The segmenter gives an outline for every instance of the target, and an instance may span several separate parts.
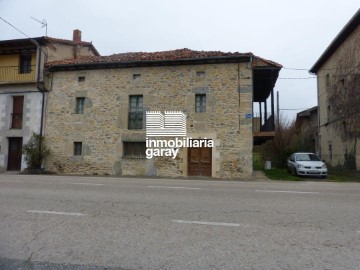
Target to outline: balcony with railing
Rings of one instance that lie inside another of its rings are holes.
[[[0,67],[0,84],[5,84],[22,83],[35,82],[36,80],[36,74],[35,76],[36,70],[35,65],[26,65],[22,66],[6,66]]]
[[[270,113],[254,113],[253,122],[253,131],[254,143],[255,145],[260,144],[267,141],[268,140],[274,138],[275,134],[275,119],[274,114]]]
[[[267,113],[265,116],[265,113],[254,113],[253,122],[253,133],[256,134],[262,133],[266,132],[272,135],[272,131],[273,133],[275,130],[275,126],[274,117],[275,116],[270,113]]]

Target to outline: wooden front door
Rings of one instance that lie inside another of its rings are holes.
[[[22,138],[9,138],[9,142],[8,161],[8,165],[7,170],[10,171],[17,171],[21,170],[22,149]]]
[[[188,148],[188,176],[206,176],[211,177],[212,165],[212,148],[210,147],[203,147],[199,148]]]

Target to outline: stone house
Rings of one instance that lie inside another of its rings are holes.
[[[318,115],[317,110],[317,106],[311,108],[298,113],[297,113],[295,125],[298,138],[298,150],[304,152],[311,152],[315,153],[317,148]]]
[[[248,179],[252,177],[252,149],[254,140],[252,126],[253,102],[261,103],[273,98],[273,89],[282,65],[256,56],[251,53],[226,53],[214,51],[195,51],[187,49],[148,53],[127,53],[98,57],[84,57],[72,60],[51,62],[47,67],[51,79],[45,121],[45,133],[53,154],[46,167],[51,171],[59,173],[113,175],[125,175],[179,177],[200,176],[231,179]],[[146,147],[146,114],[150,111],[164,112],[169,111],[183,112],[186,116],[187,137],[193,142],[210,139],[213,143],[212,147],[179,147],[176,158],[162,156],[148,159],[145,157]],[[273,124],[264,134],[258,130],[254,136],[260,138],[273,137]]]
[[[329,165],[336,166],[345,164],[349,153],[353,155],[352,159],[358,170],[360,167],[360,145],[359,141],[360,129],[359,121],[360,117],[360,82],[359,78],[360,70],[360,8],[339,33],[309,71],[317,75],[318,113],[319,144],[318,149],[322,159],[326,160]]]
[[[44,83],[44,64],[50,61],[73,58],[89,55],[90,56],[100,55],[90,42],[85,42],[81,41],[81,32],[78,30],[74,30],[73,40],[66,40],[47,37],[39,37],[23,39],[5,40],[0,41],[0,171],[16,171],[23,170],[26,166],[22,152],[22,145],[28,142],[33,132],[43,133],[43,115],[45,110],[47,93]]]

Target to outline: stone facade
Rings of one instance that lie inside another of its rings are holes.
[[[123,157],[124,143],[145,141],[145,128],[138,130],[128,129],[129,95],[143,95],[143,111],[184,111],[187,115],[187,136],[195,139],[204,138],[213,139],[215,144],[211,154],[212,159],[211,176],[215,178],[232,179],[250,179],[252,174],[252,121],[244,116],[252,112],[252,67],[250,63],[239,63],[227,63],[146,67],[100,69],[67,71],[57,71],[52,74],[52,87],[49,92],[45,120],[45,135],[53,154],[46,164],[49,170],[57,173],[113,175],[140,175],[151,176],[184,177],[188,176],[188,148],[180,148],[177,158],[166,157],[147,159],[132,159]],[[195,94],[206,94],[206,112],[195,112]],[[76,97],[85,98],[84,114],[75,114]],[[74,156],[74,142],[81,142],[83,149],[81,156]],[[79,81],[78,77],[85,77],[85,81]]]
[[[348,150],[353,148],[355,144],[355,139],[348,140],[335,127],[335,121],[344,121],[339,118],[339,113],[331,109],[332,105],[329,101],[329,91],[333,84],[339,83],[340,80],[345,79],[349,79],[349,74],[359,74],[360,68],[360,27],[358,24],[340,45],[333,52],[320,67],[314,68],[311,70],[317,74],[318,88],[319,128],[319,132],[320,146],[318,150],[321,154],[321,158],[325,160],[329,164],[333,166],[342,165],[344,162],[344,155]],[[360,167],[360,149],[359,138],[357,138],[356,159],[358,170]],[[359,10],[353,19],[359,18],[360,16]],[[339,70],[346,75],[342,76],[339,76]],[[347,30],[345,27],[341,33],[345,33]],[[345,60],[346,64],[346,68],[343,68]]]
[[[45,37],[40,38],[34,38],[40,46],[40,48],[27,39],[12,41],[0,41],[0,67],[2,71],[0,74],[0,172],[6,171],[8,167],[9,151],[9,142],[10,138],[22,138],[22,144],[26,144],[32,136],[33,132],[40,133],[41,127],[42,109],[43,97],[45,106],[47,93],[43,94],[38,87],[42,82],[44,78],[43,72],[44,68],[44,64],[48,61],[54,61],[83,56],[91,56],[98,55],[97,52],[90,43],[75,43],[69,40],[62,40]],[[13,98],[17,96],[24,96],[24,101],[21,128],[12,128],[11,125],[13,109]],[[21,53],[32,55],[29,65],[31,68],[31,72],[27,74],[22,74],[18,72]],[[24,170],[27,166],[24,155],[22,154],[20,170]],[[14,46],[14,41],[19,43],[12,54],[9,47]],[[1,51],[4,47],[5,52]],[[45,76],[46,83],[48,78]]]
[[[301,112],[297,114],[296,121],[296,130],[298,138],[298,151],[305,152],[309,152],[316,153],[316,149],[318,148],[317,136],[318,130],[318,119],[317,106]]]

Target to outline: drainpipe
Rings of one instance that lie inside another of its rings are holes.
[[[46,89],[44,85],[44,82],[40,83],[41,61],[42,51],[39,45],[38,50],[39,55],[38,62],[38,68],[36,84],[37,88],[42,94],[42,103],[41,112],[40,129],[39,133],[40,137],[39,146],[39,151],[41,154],[42,149],[42,145],[43,127],[44,115],[45,97],[45,93]]]
[[[320,143],[321,138],[320,127],[320,105],[319,100],[320,102],[319,85],[319,77],[317,76],[317,110],[317,117],[318,115],[317,124],[317,149],[316,149],[318,153],[316,154],[320,156],[321,160],[322,159],[321,142]]]

